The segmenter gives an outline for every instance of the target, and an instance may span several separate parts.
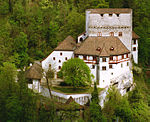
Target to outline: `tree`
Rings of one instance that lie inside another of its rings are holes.
[[[96,84],[96,82],[94,82],[94,90],[91,95],[92,96],[91,101],[91,102],[95,102],[95,103],[99,104],[100,101],[98,95],[98,90]]]
[[[17,52],[19,56],[18,57],[20,61],[20,64],[18,65],[16,65],[20,68],[22,68],[28,64],[29,57],[27,52],[28,50],[28,42],[27,35],[25,33],[21,32],[20,33],[16,38],[14,44],[15,48],[14,51],[16,54]]]
[[[98,92],[96,84],[96,81],[94,84],[94,90],[91,95],[92,96],[90,104],[90,106],[89,110],[90,116],[89,120],[92,122],[102,122],[100,121],[105,122],[106,121],[105,118],[102,113],[101,106],[99,104],[100,99],[99,101],[99,99]]]
[[[52,79],[54,78],[55,70],[51,68],[53,67],[49,66],[49,68],[44,70],[43,72],[43,76],[44,76],[46,80],[46,84],[48,88],[50,97],[52,100],[51,86],[52,88]]]
[[[76,59],[71,59],[66,62],[65,61],[62,67],[61,72],[62,72],[65,83],[74,87],[75,88],[79,87],[80,86],[85,86],[90,84],[91,82],[91,75],[89,67],[84,63],[84,61],[78,58],[74,58]]]

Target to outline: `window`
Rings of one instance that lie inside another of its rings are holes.
[[[114,32],[110,32],[110,36],[114,36]]]
[[[86,60],[86,56],[84,54],[83,59],[84,60]]]
[[[60,56],[62,56],[62,53],[60,53]]]
[[[113,56],[110,56],[110,60],[113,60]]]
[[[133,51],[136,51],[136,47],[133,47]]]
[[[124,59],[124,55],[122,55],[122,59]]]
[[[101,14],[101,17],[103,17],[103,14]]]
[[[73,56],[76,58],[78,58],[78,55]]]
[[[133,40],[133,44],[136,44],[136,40]]]
[[[129,66],[129,62],[127,62],[127,66]]]
[[[102,66],[102,70],[106,70],[106,66]]]
[[[121,64],[121,69],[123,66],[123,64]]]
[[[128,54],[126,54],[126,58],[128,58]]]
[[[113,75],[113,73],[110,74]]]
[[[111,65],[110,63],[109,68],[112,69],[112,64]]]
[[[122,32],[119,32],[119,36],[122,36]]]
[[[96,60],[96,56],[93,56],[93,60]]]
[[[95,65],[92,65],[92,69],[95,69]]]
[[[53,60],[55,60],[55,57],[53,57]]]
[[[59,60],[59,63],[61,63],[61,60]]]
[[[60,71],[61,67],[61,66],[59,66],[58,68]]]
[[[81,36],[80,41],[81,42],[83,42],[83,38]]]
[[[113,51],[114,49],[114,47],[112,47],[111,46],[110,51]]]
[[[98,32],[97,36],[100,37],[102,36],[102,33],[100,32]]]
[[[66,56],[65,59],[66,60],[68,60]]]
[[[110,18],[112,15],[113,14],[109,14]]]
[[[119,16],[119,14],[115,14],[117,15],[118,18]]]
[[[102,58],[102,62],[106,62],[106,58]]]

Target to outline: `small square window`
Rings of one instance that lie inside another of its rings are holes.
[[[128,54],[126,54],[126,58],[128,58]]]
[[[119,36],[122,36],[122,32],[119,32]]]
[[[109,68],[112,69],[112,64],[111,65],[110,63]]]
[[[101,17],[103,17],[103,14],[101,14]]]
[[[123,66],[123,64],[121,64],[121,69]]]
[[[92,65],[92,69],[95,69],[95,65]]]
[[[61,60],[59,60],[59,63],[61,63]]]
[[[60,53],[60,56],[62,56],[62,53]]]
[[[78,55],[73,56],[76,58],[78,58]]]
[[[102,70],[106,70],[106,66],[102,66]]]
[[[100,32],[98,32],[97,36],[100,37],[102,36],[102,33]]]
[[[113,56],[110,56],[110,60],[113,60]]]
[[[106,62],[106,58],[102,58],[102,62]]]
[[[133,51],[136,51],[136,47],[133,47]]]
[[[66,60],[68,60],[66,56],[65,59]]]
[[[136,40],[133,40],[133,44],[136,44]]]
[[[114,36],[114,32],[110,32],[110,36]]]
[[[112,14],[109,14],[109,16],[112,16]]]
[[[113,73],[110,74],[113,75]]]
[[[115,14],[117,15],[118,18],[119,16],[119,14]]]
[[[83,58],[83,60],[86,60],[87,56],[84,55]]]
[[[53,60],[55,60],[55,57],[53,57]]]
[[[61,69],[61,66],[59,66],[58,69]]]

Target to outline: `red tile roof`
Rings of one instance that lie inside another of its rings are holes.
[[[82,43],[80,47],[75,50],[75,54],[88,55],[103,56],[118,55],[127,53],[131,53],[130,52],[126,47],[120,40],[118,37],[110,36],[108,37],[89,37]],[[110,49],[113,48],[113,50]]]

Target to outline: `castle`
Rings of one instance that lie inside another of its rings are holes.
[[[128,79],[131,83],[133,79],[132,72],[132,60],[136,63],[138,63],[138,40],[139,36],[133,31],[132,26],[132,9],[124,8],[113,9],[109,8],[104,9],[90,9],[86,10],[86,28],[85,32],[79,35],[77,40],[73,39],[73,37],[69,36],[60,43],[48,57],[41,62],[43,69],[47,69],[50,65],[58,72],[61,68],[64,62],[72,58],[79,58],[83,60],[90,68],[91,72],[94,76],[94,81],[96,81],[99,87],[104,88],[110,85],[115,84],[121,81]]]

